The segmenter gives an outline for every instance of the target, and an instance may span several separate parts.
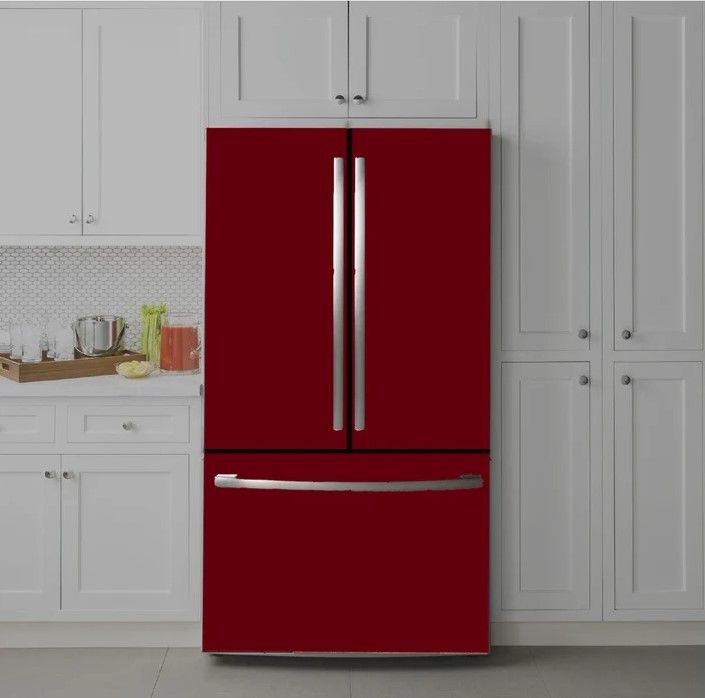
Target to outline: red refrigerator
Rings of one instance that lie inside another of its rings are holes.
[[[215,653],[488,653],[488,551],[490,283],[490,131],[485,129],[241,129],[209,129],[207,153],[204,584],[203,650]]]

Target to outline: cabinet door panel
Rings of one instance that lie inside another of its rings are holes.
[[[589,79],[588,2],[502,3],[502,80],[502,345],[504,349],[589,349],[589,340],[578,337],[579,329],[589,329]]]
[[[188,493],[189,465],[187,456],[91,456],[62,456],[62,470],[71,477],[62,481],[62,609],[123,610],[180,610],[188,605],[189,583],[189,513]]]
[[[190,9],[84,10],[84,234],[117,235],[200,235],[202,227],[202,203],[203,145],[201,79],[201,12]]]
[[[81,179],[82,157],[81,134],[81,10],[19,10],[1,9],[0,14],[0,93],[3,97],[0,112],[0,235],[68,235],[81,233]]]
[[[481,3],[427,2],[402,3],[394,2],[356,2],[350,3],[350,115],[364,117],[477,117],[478,67],[478,43],[486,38],[480,27]],[[364,102],[357,104],[352,100],[355,95],[363,96]]]
[[[700,3],[616,3],[614,26],[614,274],[615,349],[695,350],[702,348],[702,78],[702,7]],[[633,333],[629,339],[622,339],[624,329]]]
[[[615,363],[615,603],[617,609],[703,609],[703,597],[702,364],[690,363]],[[628,376],[632,381],[625,386],[621,376]]]
[[[590,608],[590,445],[590,385],[580,385],[580,375],[589,376],[589,363],[504,363],[502,367],[502,574],[502,608],[509,610],[577,610]]]
[[[59,458],[55,456],[9,456],[0,456],[0,616],[5,612],[46,612],[57,611],[59,607],[60,523],[60,503]],[[45,471],[51,473],[53,477],[45,477]]]
[[[221,117],[347,117],[347,3],[342,2],[229,2],[220,5],[220,36],[215,38],[220,44],[218,93],[220,98],[219,112]],[[341,94],[346,101],[339,105],[334,98]]]

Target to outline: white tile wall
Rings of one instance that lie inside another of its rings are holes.
[[[202,301],[202,250],[195,247],[13,247],[0,247],[0,328],[12,321],[24,319],[43,322],[53,317],[67,322],[82,315],[95,314],[117,314],[125,316],[129,325],[126,346],[133,348],[138,344],[140,329],[140,306],[146,303],[166,303],[171,310],[194,310],[200,313]]]

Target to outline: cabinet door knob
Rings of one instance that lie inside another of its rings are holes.
[[[64,479],[69,480],[67,479],[71,479],[74,477],[74,473],[71,471],[63,471],[62,475]]]
[[[96,220],[94,215],[91,213],[89,213],[86,219],[86,224],[93,224],[95,221]]]
[[[69,219],[69,223],[72,224],[73,224],[77,223],[79,219],[77,215],[76,214],[72,214]]]
[[[355,95],[352,100],[354,104],[359,105],[363,104],[365,102],[365,98],[363,96],[359,95]]]
[[[47,470],[45,471],[44,472],[44,477],[50,479],[56,478],[58,474],[54,471]]]
[[[621,383],[624,385],[628,385],[631,383],[631,379],[630,376],[626,375],[622,375],[621,379]]]
[[[621,336],[624,340],[628,340],[632,337],[632,333],[630,330],[626,329],[622,331]]]
[[[346,100],[345,99],[344,95],[340,94],[339,94],[334,97],[334,101],[338,104],[340,105],[344,104]]]
[[[135,427],[134,423],[130,421],[128,421],[122,424],[122,426],[123,430],[128,431],[133,430]]]
[[[589,333],[587,329],[579,329],[578,333],[578,337],[581,339],[586,339],[589,335]]]
[[[589,377],[585,375],[581,375],[578,380],[579,384],[582,385],[587,385],[589,382]]]

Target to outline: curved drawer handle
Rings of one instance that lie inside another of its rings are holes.
[[[484,483],[482,476],[477,474],[464,474],[454,479],[417,481],[413,480],[407,481],[350,482],[338,481],[297,481],[254,479],[240,479],[237,474],[217,474],[214,479],[215,487],[220,488],[251,489],[260,490],[318,491],[337,492],[409,492],[477,489],[483,487]]]

